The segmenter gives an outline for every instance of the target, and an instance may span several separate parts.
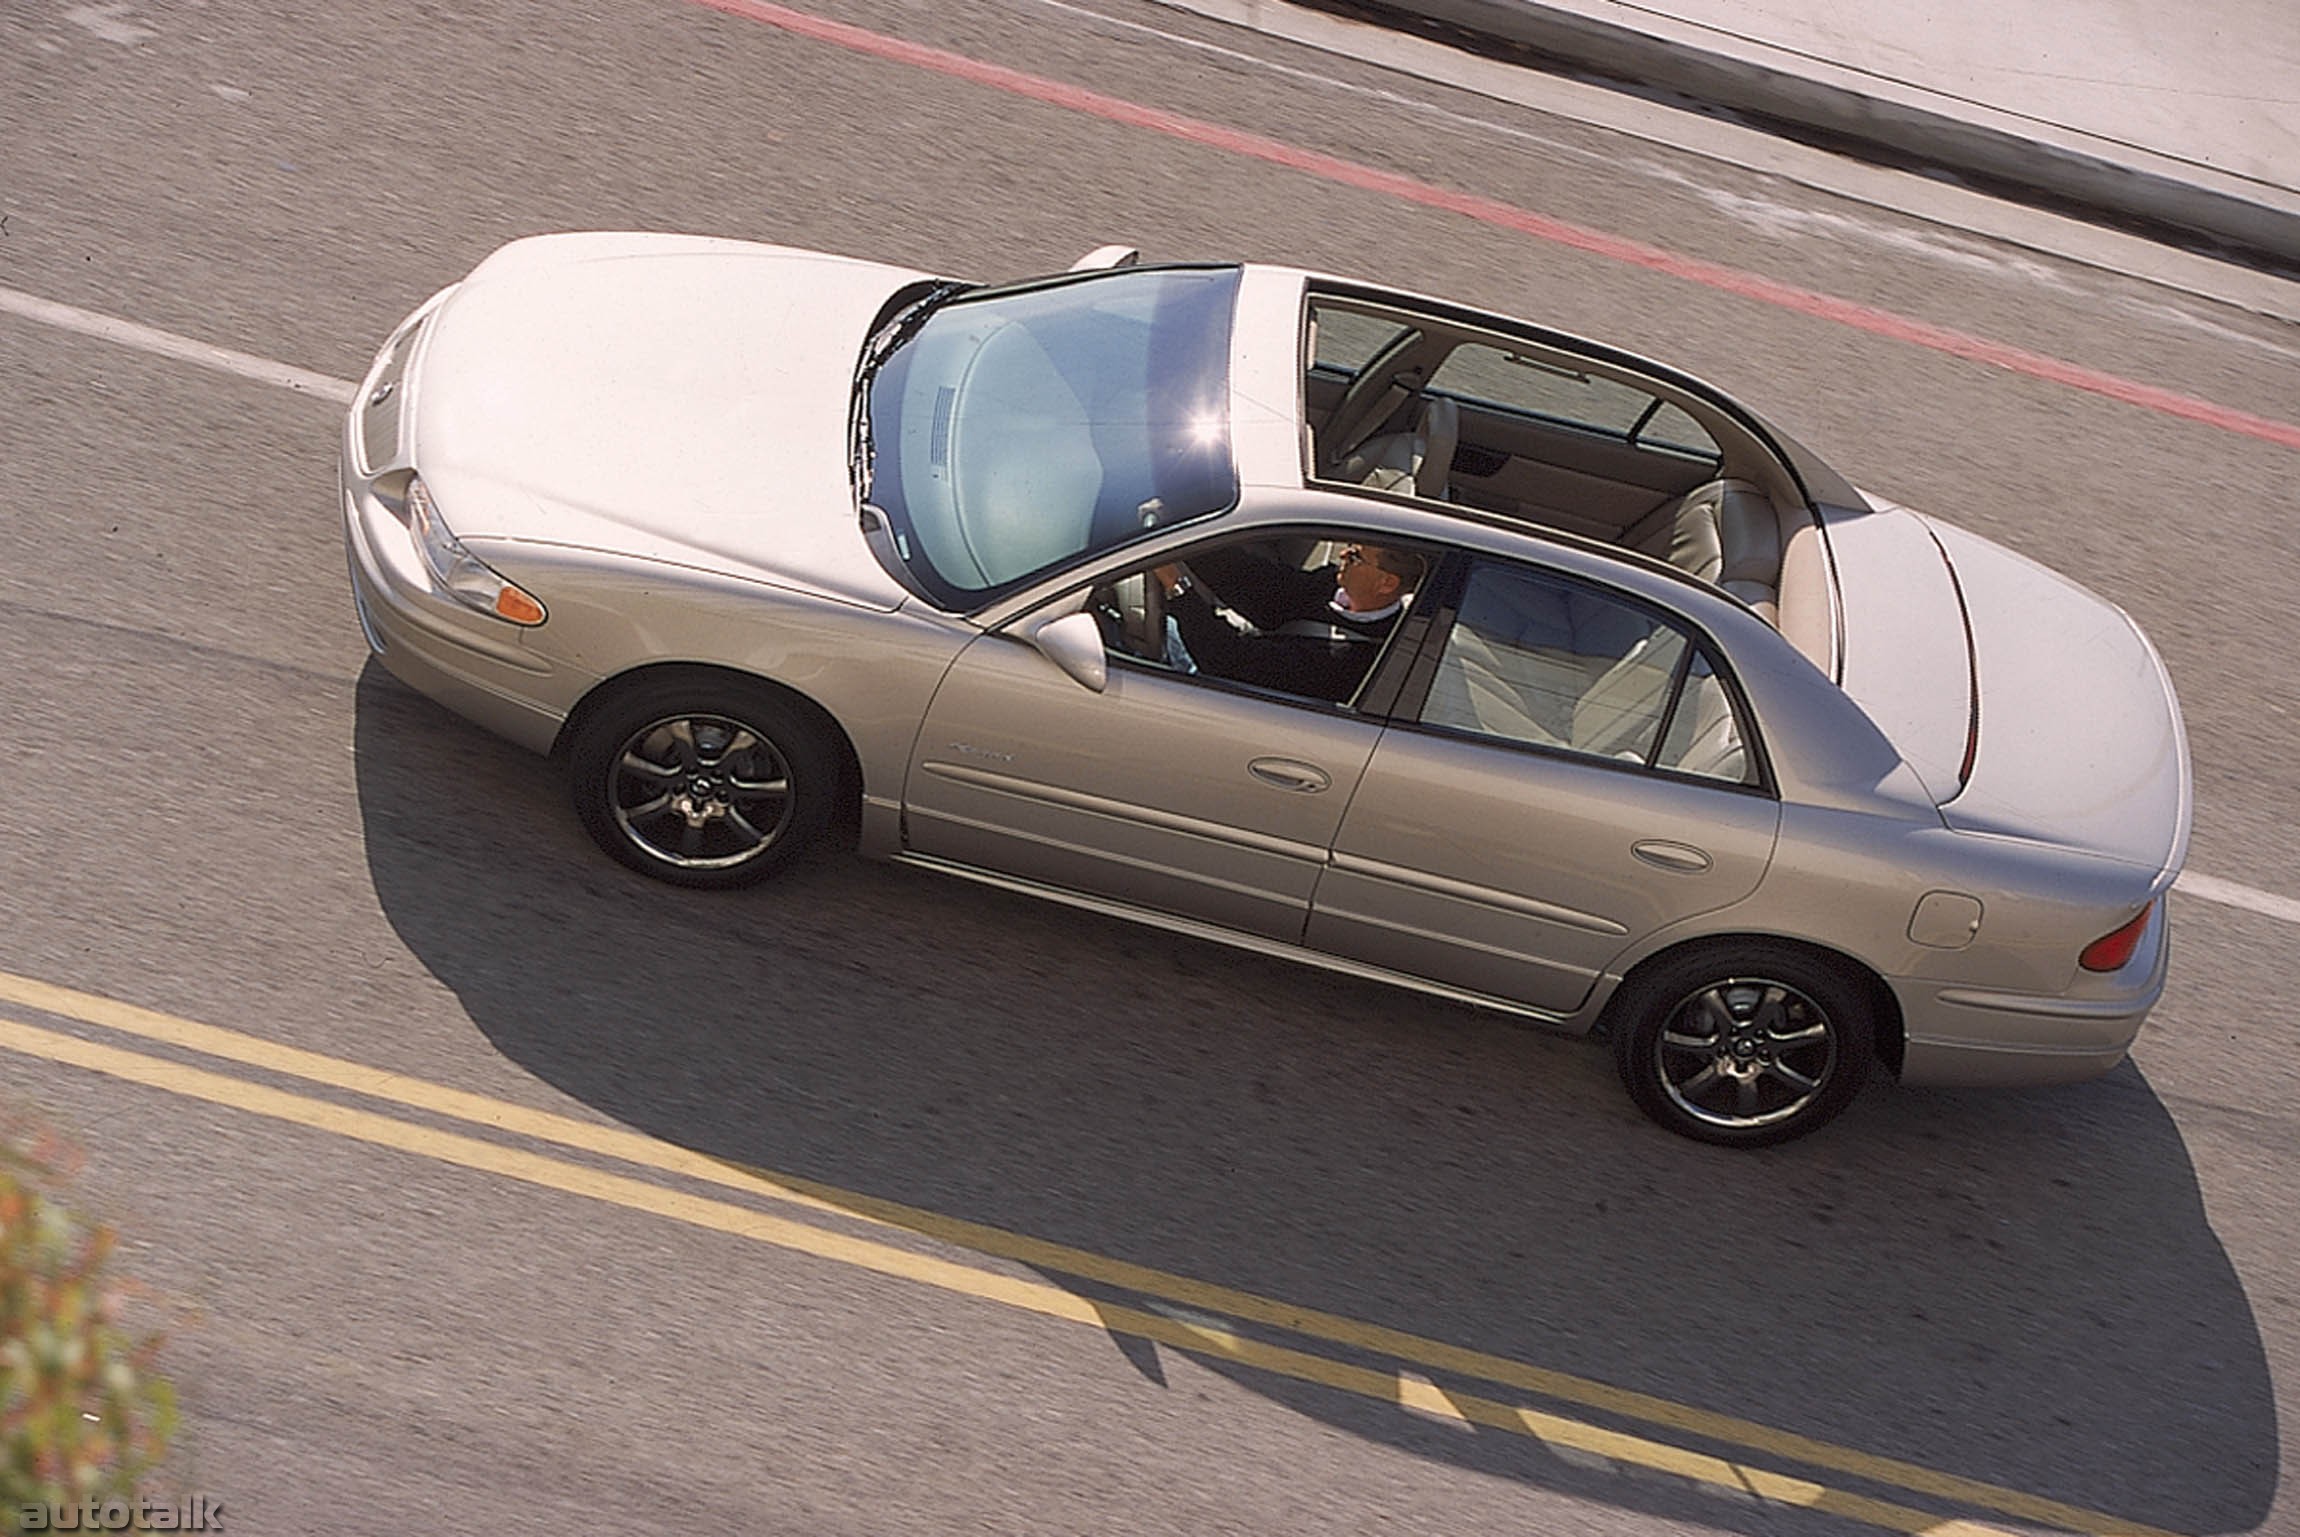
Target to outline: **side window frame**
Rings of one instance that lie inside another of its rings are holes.
[[[1456,551],[1424,587],[1432,623],[1417,637],[1420,649],[1403,665],[1398,694],[1389,703],[1389,726],[1616,772],[1645,774],[1676,782],[1778,799],[1779,792],[1761,730],[1747,696],[1720,648],[1704,628],[1682,615],[1606,583],[1531,561],[1483,552]],[[1678,632],[1687,642],[1674,664],[1669,697],[1643,761],[1633,762],[1586,751],[1511,738],[1472,729],[1422,721],[1421,717],[1474,571],[1483,562],[1584,591],[1634,611]],[[1656,763],[1686,692],[1686,682],[1696,657],[1704,660],[1724,691],[1748,758],[1748,778],[1736,781],[1664,767]]]

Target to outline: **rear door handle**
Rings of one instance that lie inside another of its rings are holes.
[[[1258,758],[1248,763],[1249,772],[1264,783],[1283,789],[1307,793],[1316,793],[1327,789],[1331,783],[1330,775],[1313,765],[1279,758]]]
[[[1632,852],[1640,860],[1656,867],[1681,873],[1698,873],[1710,870],[1714,861],[1706,851],[1687,844],[1666,840],[1644,840],[1633,844]]]

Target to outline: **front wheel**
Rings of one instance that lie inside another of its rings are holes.
[[[1840,1113],[1857,1094],[1873,1059],[1874,1017],[1866,992],[1840,967],[1791,946],[1754,942],[1702,946],[1670,958],[1626,981],[1613,1006],[1616,1063],[1631,1097],[1650,1118],[1681,1135],[1721,1145],[1750,1147],[1779,1143],[1810,1133]]]
[[[674,677],[640,682],[607,701],[580,727],[569,748],[572,796],[582,823],[607,854],[651,877],[688,887],[729,888],[763,879],[820,836],[831,820],[839,785],[839,758],[822,725],[773,688],[741,678]]]

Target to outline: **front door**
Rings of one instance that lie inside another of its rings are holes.
[[[1285,698],[1114,656],[1105,690],[1097,693],[1064,673],[1027,641],[995,632],[974,640],[955,662],[929,708],[905,782],[906,842],[912,851],[1292,942],[1301,940],[1311,894],[1342,817],[1380,735],[1380,725],[1339,707]]]

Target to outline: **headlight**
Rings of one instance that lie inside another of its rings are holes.
[[[409,528],[436,586],[470,608],[524,626],[540,625],[547,616],[543,605],[530,594],[505,579],[468,551],[447,527],[420,478],[410,478],[406,494]]]

